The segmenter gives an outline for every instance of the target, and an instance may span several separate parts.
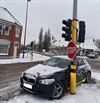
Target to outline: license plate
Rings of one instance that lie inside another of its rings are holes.
[[[27,88],[32,89],[32,85],[25,83],[22,85]]]

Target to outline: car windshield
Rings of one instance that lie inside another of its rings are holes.
[[[53,66],[54,67],[65,68],[69,66],[70,62],[69,60],[61,58],[54,57],[50,59],[45,62],[45,65]]]
[[[95,52],[90,52],[90,54],[95,54]]]

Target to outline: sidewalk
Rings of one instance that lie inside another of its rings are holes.
[[[33,53],[33,60],[31,60],[31,55],[28,53],[26,53],[25,56],[25,58],[22,58],[22,54],[21,53],[20,58],[6,59],[0,59],[0,64],[8,64],[19,63],[32,62],[39,61],[43,61],[49,59],[50,57],[39,54],[35,53]]]

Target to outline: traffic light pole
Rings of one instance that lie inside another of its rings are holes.
[[[73,5],[73,15],[72,28],[72,42],[76,45],[77,31],[77,0],[74,0]],[[75,94],[76,92],[76,65],[74,64],[74,60],[71,61],[70,72],[70,92],[71,94]]]

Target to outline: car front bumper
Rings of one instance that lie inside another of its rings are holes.
[[[41,84],[37,84],[37,83],[34,85],[30,84],[32,85],[32,89],[28,88],[22,85],[26,82],[23,81],[23,78],[21,78],[20,81],[20,87],[31,93],[33,93],[41,95],[48,97],[52,97],[51,96],[53,92],[53,87],[54,83],[47,85]],[[27,84],[28,84],[28,83],[27,82]]]

